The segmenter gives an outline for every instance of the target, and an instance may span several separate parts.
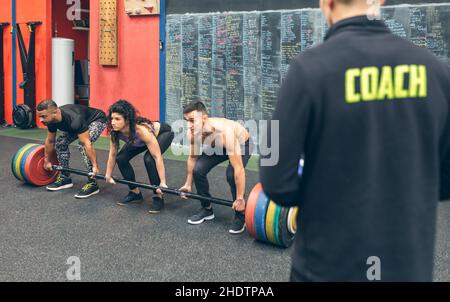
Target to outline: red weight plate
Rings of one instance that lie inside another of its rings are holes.
[[[44,157],[45,147],[41,146],[32,151],[28,156],[25,165],[25,169],[26,177],[31,184],[38,186],[44,186],[53,183],[56,179],[58,172],[56,171],[48,172],[43,168],[44,164]],[[52,163],[56,165],[56,160],[52,158]]]
[[[247,230],[252,237],[256,239],[257,237],[256,231],[254,223],[254,219],[255,209],[259,196],[262,191],[262,187],[261,183],[257,183],[254,187],[249,195],[248,201],[247,203],[245,217]]]

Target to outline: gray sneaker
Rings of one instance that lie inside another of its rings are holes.
[[[139,203],[143,202],[143,196],[141,192],[137,193],[130,191],[126,197],[121,201],[116,204],[123,206],[126,205],[133,203]]]
[[[236,212],[231,226],[229,230],[229,233],[232,234],[239,234],[245,231],[246,227],[244,214]]]
[[[96,194],[100,193],[98,185],[96,182],[91,181],[84,185],[83,187],[80,191],[80,192],[75,195],[74,197],[78,199],[84,199]]]
[[[73,187],[73,185],[72,181],[70,177],[66,177],[60,174],[58,176],[56,181],[45,188],[49,191],[57,191]]]
[[[206,220],[211,220],[215,218],[212,208],[208,209],[204,208],[201,208],[196,214],[192,216],[188,219],[188,223],[191,224],[195,225],[203,223]]]
[[[153,200],[151,207],[149,211],[149,213],[154,214],[156,214],[160,212],[164,207],[164,199],[160,198],[155,196],[155,197],[152,198]]]

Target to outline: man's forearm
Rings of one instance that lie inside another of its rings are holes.
[[[156,166],[159,178],[160,178],[160,182],[166,184],[165,165],[164,167],[163,157],[161,156],[159,156],[155,158],[155,160]]]
[[[52,156],[55,149],[54,148],[54,142],[52,142],[47,139],[46,139],[45,143],[45,147],[44,156],[46,157],[44,157],[46,161],[49,161],[51,157]]]
[[[243,169],[235,170],[235,175],[234,175],[236,186],[236,194],[237,192],[236,198],[239,199],[244,199],[245,191],[245,170],[242,168]]]
[[[193,170],[195,166],[196,160],[196,158],[191,156],[188,158],[187,165],[187,171],[186,184],[192,185],[193,179]]]
[[[95,150],[92,145],[91,143],[87,143],[89,144],[84,144],[84,148],[87,156],[93,166],[94,167],[98,167],[97,161],[96,158],[96,154]]]

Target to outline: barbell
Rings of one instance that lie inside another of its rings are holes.
[[[252,237],[259,241],[270,243],[285,248],[289,247],[292,243],[297,230],[297,225],[298,207],[293,207],[289,208],[280,206],[273,202],[264,192],[260,183],[258,183],[253,188],[248,196],[245,214],[245,220],[248,232]],[[45,146],[36,144],[27,144],[18,150],[12,160],[11,169],[14,176],[20,181],[37,186],[44,186],[53,183],[56,179],[59,172],[67,172],[84,176],[91,176],[88,172],[76,169],[66,168],[59,166],[55,157],[51,158],[53,167],[53,171],[49,172],[44,169],[44,156]],[[206,201],[213,203],[231,207],[233,202],[228,200],[212,197],[208,197],[193,193],[182,192],[174,189],[159,187],[154,185],[130,181],[122,179],[116,180],[115,178],[115,182],[127,185],[131,185],[145,189],[154,190],[159,189],[163,192],[168,194]],[[105,175],[96,175],[96,179],[105,179]],[[299,174],[302,172],[300,167]]]
[[[180,196],[204,201],[208,201],[213,203],[232,207],[233,202],[223,199],[211,197],[202,196],[194,193],[186,192],[179,191],[174,189],[161,187],[154,185],[120,179],[114,179],[116,183],[120,183],[122,184],[135,186],[140,188],[147,189],[155,191],[155,190],[159,189],[163,192],[168,194]],[[85,171],[71,168],[64,168],[57,165],[53,165],[53,169],[57,171],[71,173],[84,176],[91,176],[91,174]],[[105,180],[106,176],[99,174],[94,177],[97,179]]]

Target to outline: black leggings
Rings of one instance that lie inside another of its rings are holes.
[[[160,180],[155,161],[152,156],[148,150],[147,146],[137,147],[127,144],[122,147],[116,158],[116,161],[124,179],[130,181],[136,181],[134,171],[130,163],[130,160],[139,154],[147,150],[144,156],[144,161],[150,182],[150,184],[156,185],[160,185]],[[158,143],[162,154],[169,148],[172,142],[174,137],[174,133],[172,132],[171,128],[165,125],[167,127],[161,127],[160,132],[157,138]],[[129,185],[130,191],[138,187]]]
[[[212,168],[229,159],[229,157],[224,149],[223,155],[207,155],[204,153],[199,156],[197,160],[193,171],[193,175],[194,181],[198,194],[204,196],[211,197],[209,190],[209,185],[207,175]],[[229,164],[226,171],[226,175],[227,181],[230,187],[233,200],[236,200],[237,191],[235,182],[234,177],[234,168]],[[244,144],[246,145],[241,147],[244,152],[242,156],[243,165],[246,166],[251,156],[251,152],[253,149],[253,145],[249,140]],[[206,201],[201,201],[202,207],[206,208],[210,206],[210,202]]]

